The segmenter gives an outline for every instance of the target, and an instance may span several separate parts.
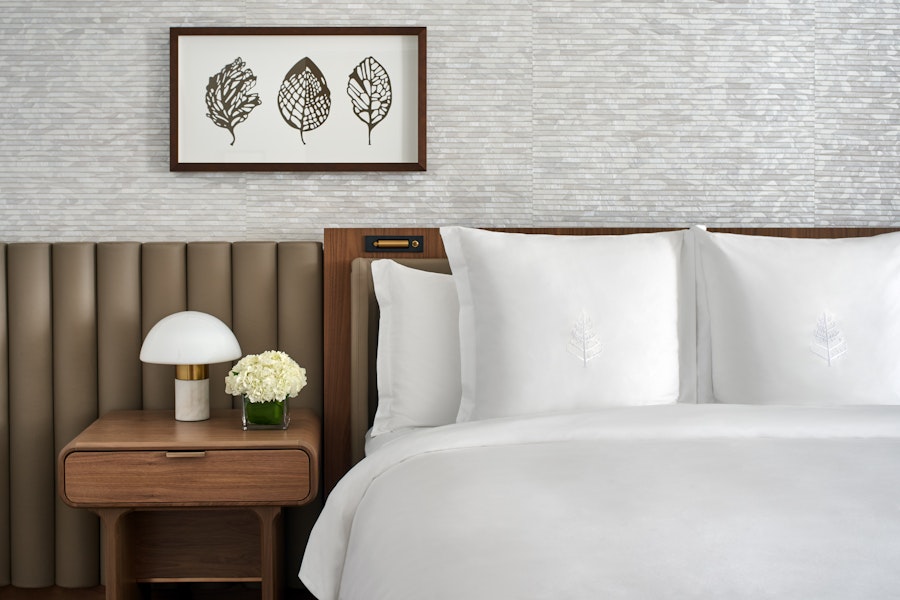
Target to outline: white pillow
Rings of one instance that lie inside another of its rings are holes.
[[[678,268],[684,232],[610,236],[563,236],[503,233],[457,227],[443,227],[441,233],[459,295],[462,392],[458,421],[617,405],[640,405],[676,402],[679,395]]]
[[[706,402],[762,404],[900,404],[900,234],[844,239],[795,239],[716,233],[694,229],[699,263],[698,322],[699,338],[700,400]]]
[[[459,406],[461,385],[458,328],[459,309],[455,287],[451,275],[428,272],[403,266],[391,260],[375,260],[371,265],[376,297],[380,308],[380,316],[376,367],[379,399],[371,435],[375,436],[405,427],[436,426],[455,422]]]

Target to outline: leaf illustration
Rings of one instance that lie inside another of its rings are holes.
[[[572,328],[570,337],[567,348],[568,352],[583,362],[583,366],[586,367],[588,362],[598,357],[602,351],[602,345],[594,328],[592,321],[586,313],[582,312]]]
[[[231,64],[227,65],[218,73],[210,77],[206,89],[205,99],[208,111],[206,116],[211,119],[216,126],[227,129],[232,135],[231,146],[236,141],[234,127],[246,120],[253,109],[262,103],[257,94],[248,92],[255,86],[257,79],[250,68],[245,68],[245,62],[238,56]]]
[[[370,56],[361,62],[350,75],[346,93],[351,97],[353,111],[368,127],[368,141],[371,146],[371,130],[386,117],[390,108],[392,99],[392,91],[390,79],[387,72],[379,62]]]
[[[828,366],[831,366],[833,361],[840,357],[847,352],[848,347],[843,334],[839,328],[836,321],[833,316],[825,312],[818,318],[812,341],[811,350],[818,356],[827,362]]]
[[[294,65],[290,71],[285,76],[278,94],[278,105],[282,117],[290,126],[300,131],[302,144],[306,144],[303,133],[317,128],[323,124],[329,116],[331,104],[331,93],[322,72],[310,58],[305,57]]]

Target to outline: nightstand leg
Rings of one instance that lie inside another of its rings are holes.
[[[133,510],[129,508],[103,508],[94,510],[100,516],[103,527],[103,538],[105,546],[104,565],[106,580],[106,600],[138,600],[140,596],[140,591],[132,573],[132,563],[129,549],[133,542],[131,528],[126,517]]]
[[[281,596],[283,584],[282,579],[283,546],[282,525],[282,508],[277,506],[253,507],[260,521],[260,550],[261,554],[262,600],[278,600]]]

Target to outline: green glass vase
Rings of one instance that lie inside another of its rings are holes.
[[[259,429],[287,429],[290,421],[289,410],[289,404],[288,400],[260,402],[251,402],[247,396],[243,396],[242,424],[244,430]]]

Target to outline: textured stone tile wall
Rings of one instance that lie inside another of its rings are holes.
[[[0,240],[320,239],[323,227],[381,225],[651,225],[714,224],[899,225],[900,213],[900,0],[638,0],[338,1],[0,0],[0,75],[4,112],[0,127]],[[423,25],[428,27],[428,171],[424,173],[172,173],[168,171],[168,27],[203,25]]]
[[[870,0],[863,2],[831,0],[817,4],[816,75],[815,197],[817,221],[832,223],[893,224],[900,222],[900,83],[900,0]]]

